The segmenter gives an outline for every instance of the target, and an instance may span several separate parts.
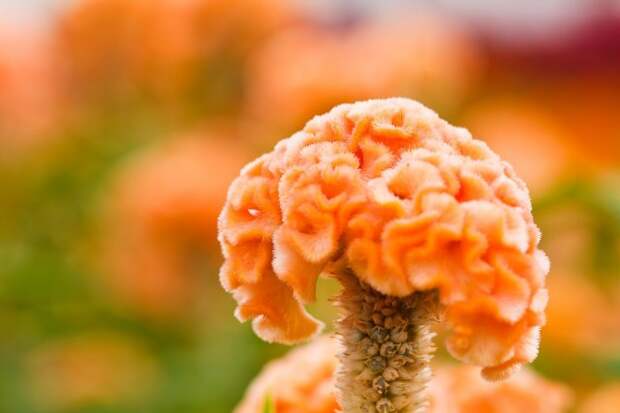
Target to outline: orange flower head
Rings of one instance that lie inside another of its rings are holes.
[[[473,367],[440,365],[435,370],[435,374],[430,384],[428,413],[520,413],[524,412],[537,413],[564,413],[569,406],[572,398],[569,390],[563,385],[549,381],[528,370],[524,370],[502,383],[490,383],[482,379]],[[244,398],[236,408],[235,413],[260,413],[270,398],[277,413],[334,413],[339,411],[334,380],[337,345],[336,341],[327,337],[323,337],[309,344],[293,351],[281,359],[271,362],[251,384]]]
[[[341,105],[311,120],[303,129],[277,144],[274,150],[246,166],[228,190],[228,199],[219,219],[219,237],[225,259],[220,275],[224,287],[233,294],[238,303],[236,315],[241,321],[252,319],[255,332],[265,340],[292,344],[318,333],[321,324],[305,312],[302,304],[314,300],[316,278],[321,274],[349,270],[374,289],[389,296],[404,297],[419,291],[437,290],[451,332],[446,345],[451,354],[462,361],[481,366],[487,378],[502,378],[536,357],[547,298],[544,282],[550,266],[545,254],[537,248],[541,234],[532,219],[529,191],[508,164],[464,129],[451,126],[423,105],[403,97]]]

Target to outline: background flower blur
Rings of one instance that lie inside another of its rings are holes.
[[[217,273],[221,259],[216,240],[216,221],[228,185],[242,165],[337,103],[374,97],[405,96],[420,100],[453,124],[467,127],[513,164],[530,186],[545,248],[552,260],[548,325],[543,329],[541,353],[533,367],[543,376],[566,385],[574,392],[574,412],[617,412],[620,395],[620,3],[613,0],[430,1],[294,0],[0,0],[0,413],[84,412],[227,413],[240,401],[248,384],[266,362],[288,351],[285,347],[263,343],[232,317],[233,301],[220,288]],[[327,322],[336,316],[326,299],[338,290],[331,281],[322,281],[312,313]]]

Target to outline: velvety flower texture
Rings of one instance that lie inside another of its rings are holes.
[[[219,275],[225,288],[233,293],[239,305],[235,314],[241,321],[252,319],[255,332],[265,340],[291,344],[310,337],[320,330],[320,323],[305,312],[302,304],[314,300],[316,278],[323,272],[333,273],[349,267],[360,279],[384,294],[401,297],[423,290],[438,289],[451,333],[446,347],[457,359],[484,367],[483,374],[489,378],[502,378],[536,357],[547,297],[544,281],[549,268],[547,257],[538,248],[540,233],[533,221],[528,190],[512,169],[482,142],[472,138],[466,130],[451,126],[421,104],[401,97],[341,105],[309,122],[303,130],[278,143],[273,151],[248,164],[229,189],[227,203],[220,217],[220,240],[226,260]]]
[[[482,379],[472,366],[440,366],[434,369],[435,373],[429,387],[429,413],[560,413],[566,411],[571,401],[571,395],[567,387],[549,381],[528,370],[524,370],[502,383],[489,383]],[[297,349],[284,357],[269,364],[252,383],[235,413],[261,413],[268,397],[273,401],[276,413],[335,413],[339,408],[335,391],[334,379],[337,345],[336,341],[325,336],[308,345]]]

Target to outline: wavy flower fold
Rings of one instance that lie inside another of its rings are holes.
[[[320,331],[320,323],[306,312],[302,304],[314,301],[317,276],[348,268],[379,292],[400,297],[424,290],[438,289],[450,331],[446,347],[457,359],[483,367],[484,376],[500,379],[536,357],[547,298],[545,278],[550,266],[544,253],[538,249],[540,233],[533,220],[528,190],[509,165],[464,129],[451,126],[431,110],[409,99],[394,98],[341,105],[311,120],[303,130],[278,143],[274,150],[246,166],[229,190],[227,203],[219,219],[219,238],[226,258],[220,276],[224,287],[233,293],[239,305],[236,314],[241,321],[253,319],[256,334],[269,341],[292,343],[309,338]]]

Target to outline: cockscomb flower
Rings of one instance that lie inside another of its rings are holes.
[[[552,382],[539,376],[532,371],[525,369],[502,383],[491,383],[482,379],[473,366],[437,366],[429,387],[429,413],[436,413],[559,413],[567,411],[572,401],[571,392],[561,384]],[[340,411],[336,395],[335,380],[337,342],[329,337],[322,337],[309,344],[293,351],[282,358],[267,365],[250,386],[243,399],[236,408],[235,413],[262,413],[266,405],[272,403],[275,413],[335,413]]]
[[[305,312],[303,304],[314,300],[316,279],[322,272],[337,277],[344,287],[338,302],[344,313],[336,328],[344,345],[338,382],[343,411],[409,412],[424,408],[424,389],[431,375],[428,365],[433,352],[431,324],[442,314],[451,333],[447,340],[448,351],[459,360],[482,367],[485,378],[503,379],[536,357],[547,298],[544,282],[550,264],[538,247],[540,233],[533,221],[528,190],[515,172],[482,142],[472,138],[466,130],[449,125],[427,107],[403,97],[341,105],[311,120],[301,131],[278,143],[273,151],[247,165],[229,189],[227,203],[220,216],[219,237],[225,259],[220,275],[222,284],[238,301],[236,316],[241,321],[252,319],[255,332],[268,342],[295,343],[318,334],[321,324]],[[407,382],[406,392],[396,395],[391,385],[399,380]]]

